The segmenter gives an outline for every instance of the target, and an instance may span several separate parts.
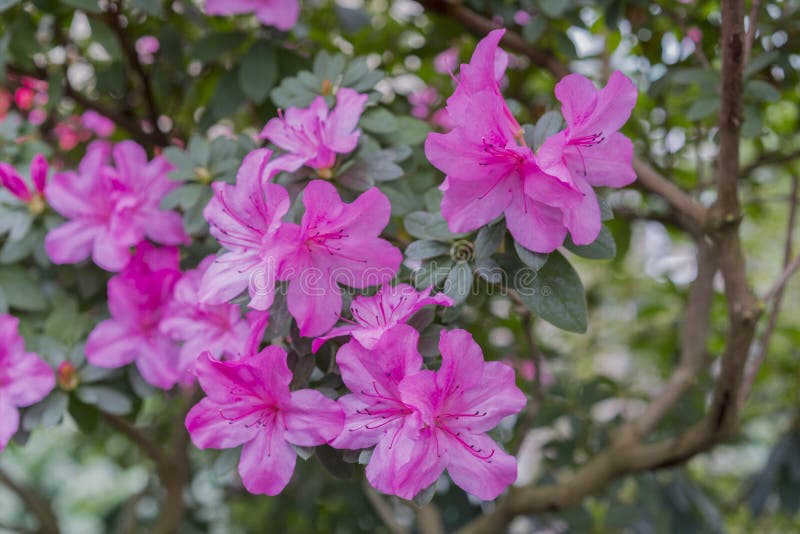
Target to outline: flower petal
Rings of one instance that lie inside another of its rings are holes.
[[[189,411],[185,419],[185,426],[195,446],[201,449],[211,448],[218,449],[232,448],[253,440],[261,428],[257,425],[247,425],[240,421],[233,422],[222,416],[225,405],[217,403],[208,398],[204,398]]]
[[[283,417],[286,425],[285,439],[291,443],[301,446],[314,446],[327,443],[337,437],[341,432],[344,422],[344,414],[339,405],[333,400],[326,397],[319,391],[308,389],[291,392],[291,400],[282,410]]]
[[[450,434],[442,432],[439,438],[447,442],[449,462],[447,468],[449,474],[454,483],[472,495],[482,500],[492,500],[498,497],[503,490],[516,481],[517,475],[517,463],[515,458],[504,451],[492,439],[485,435],[473,435],[463,436],[463,441],[474,448],[467,447]],[[490,453],[491,457],[485,458]],[[480,449],[480,453],[475,452]]]
[[[283,431],[273,422],[261,428],[254,439],[243,446],[238,469],[240,475],[245,488],[251,493],[256,494],[277,495],[287,486],[293,474],[296,461],[296,452],[284,438]]]

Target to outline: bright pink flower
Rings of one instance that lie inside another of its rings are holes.
[[[267,149],[260,149],[250,153],[245,159],[237,174],[235,187],[221,181],[213,184],[214,196],[204,210],[204,215],[210,226],[210,232],[226,250],[209,266],[203,277],[199,292],[200,300],[212,304],[221,304],[229,301],[247,289],[251,298],[249,306],[254,309],[267,310],[274,300],[275,271],[282,256],[279,247],[274,241],[275,234],[290,206],[289,196],[283,186],[267,182],[277,170],[269,159],[272,153]]]
[[[106,138],[112,135],[115,130],[115,125],[112,120],[92,110],[87,110],[81,117],[80,122],[83,127],[95,133],[99,137]]]
[[[431,118],[431,123],[439,127],[444,131],[449,131],[456,127],[456,124],[445,108],[443,108],[434,112]]]
[[[339,336],[351,335],[364,347],[372,350],[384,333],[399,324],[403,324],[422,308],[431,305],[452,306],[453,299],[441,293],[430,297],[432,286],[418,293],[413,287],[407,284],[399,284],[395,286],[386,284],[373,296],[357,296],[349,306],[354,323],[333,328],[324,336],[315,339],[311,346],[314,353],[328,340]]]
[[[300,6],[298,0],[205,0],[206,12],[210,15],[231,15],[253,13],[264,25],[273,26],[283,31],[287,31],[296,25],[300,11]]]
[[[636,174],[632,167],[633,146],[631,141],[618,131],[627,121],[636,102],[638,94],[634,82],[617,70],[611,76],[606,87],[598,91],[590,80],[578,74],[568,75],[556,85],[555,93],[562,106],[562,112],[567,124],[566,129],[548,138],[537,153],[537,161],[543,170],[578,189],[583,193],[583,201],[564,207],[564,222],[576,244],[580,245],[591,244],[597,237],[602,227],[599,204],[591,186],[625,187],[636,179]],[[526,192],[532,196],[535,192],[526,184]]]
[[[16,90],[14,98],[17,106],[19,109],[27,111],[32,107],[35,94],[33,90],[27,87],[21,87]]]
[[[300,225],[286,223],[277,231],[277,239],[290,251],[283,258],[278,273],[279,280],[289,281],[287,301],[289,311],[296,320],[302,336],[313,337],[326,333],[340,317],[342,305],[341,285],[357,288],[381,285],[394,278],[402,260],[402,253],[379,235],[389,222],[391,209],[389,199],[375,187],[367,191],[349,204],[344,203],[333,185],[320,179],[308,184],[303,194],[305,209]]]
[[[472,94],[462,111],[472,118],[468,126],[459,126],[445,134],[431,133],[426,141],[425,150],[428,161],[447,175],[441,187],[444,193],[441,210],[452,232],[466,232],[474,230],[505,214],[507,226],[513,237],[524,247],[537,252],[550,252],[562,244],[566,234],[560,207],[579,201],[581,195],[572,187],[541,171],[530,148],[518,144],[505,116],[505,104],[500,96],[487,90]]]
[[[124,268],[130,259],[130,249],[146,238],[164,245],[188,244],[189,239],[184,230],[181,216],[177,212],[160,210],[160,203],[164,196],[181,184],[167,178],[173,166],[163,157],[159,156],[148,162],[146,153],[142,147],[129,140],[116,145],[113,150],[115,167],[109,167],[110,144],[98,142],[91,144],[77,172],[56,173],[45,192],[49,204],[69,221],[48,233],[45,240],[45,248],[52,261],[57,264],[76,263],[91,256],[97,265],[109,271],[118,271]]]
[[[441,74],[448,74],[452,72],[458,64],[459,56],[459,48],[451,47],[438,54],[434,59],[433,63],[435,71]]]
[[[202,277],[216,257],[210,256],[202,261],[198,268],[186,271],[175,286],[173,298],[166,308],[160,323],[160,330],[172,339],[183,343],[180,353],[181,368],[189,368],[204,351],[210,352],[218,360],[224,355],[235,358],[244,355],[248,347],[248,337],[250,329],[246,321],[242,318],[239,306],[235,304],[212,304],[204,303],[199,300],[199,291]]]
[[[174,287],[181,275],[178,264],[179,252],[175,247],[157,248],[145,242],[140,245],[128,266],[108,282],[108,305],[111,317],[97,325],[89,335],[85,349],[87,360],[93,365],[105,368],[118,368],[134,362],[142,376],[148,383],[163,389],[169,389],[177,383],[187,381],[187,372],[193,362],[182,361],[179,346],[158,328],[167,306],[172,298]]]
[[[10,191],[15,196],[24,202],[29,203],[38,197],[40,201],[45,188],[49,167],[47,160],[42,154],[37,154],[31,162],[30,171],[31,180],[33,188],[30,187],[16,171],[13,166],[6,163],[0,163],[0,183]]]
[[[35,126],[39,126],[43,124],[47,119],[47,112],[43,109],[38,109],[38,108],[30,111],[28,115],[28,122]]]
[[[689,39],[697,45],[701,44],[702,40],[702,36],[703,34],[701,29],[696,26],[693,26],[687,30],[686,34]]]
[[[368,480],[379,491],[409,499],[436,481],[445,469],[456,484],[469,493],[483,500],[492,500],[517,479],[516,459],[505,452],[486,434],[505,417],[519,412],[525,405],[525,395],[516,387],[513,369],[500,362],[484,362],[482,351],[467,331],[457,330],[442,333],[439,345],[442,355],[442,365],[438,371],[420,370],[422,359],[417,350],[418,332],[407,325],[400,325],[386,333],[371,352],[353,340],[338,350],[337,359],[344,382],[353,393],[339,398],[346,417],[343,430],[332,444],[336,448],[359,449],[376,446],[366,470]]]
[[[232,362],[218,362],[207,352],[197,361],[196,372],[199,382],[207,397],[194,406],[186,416],[185,424],[193,442],[199,448],[227,449],[243,445],[239,463],[239,473],[246,490],[256,494],[277,495],[288,485],[294,471],[297,455],[292,445],[307,447],[325,444],[337,436],[341,430],[344,417],[338,404],[315,390],[307,389],[289,391],[292,374],[287,365],[287,353],[279,347],[271,346],[258,353]]]
[[[55,388],[55,375],[51,367],[36,354],[25,351],[24,341],[19,334],[19,322],[17,318],[4,314],[0,316],[0,451],[3,450],[18,429],[20,420],[18,408],[30,406],[44,399]]]
[[[368,97],[348,88],[338,90],[336,107],[329,112],[323,96],[316,97],[309,107],[304,109],[288,108],[282,116],[270,120],[259,136],[267,139],[288,153],[275,159],[275,166],[292,173],[304,165],[320,170],[322,175],[336,163],[336,154],[347,154],[356,148],[361,130],[355,129],[366,104]]]

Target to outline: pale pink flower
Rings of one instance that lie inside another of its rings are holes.
[[[199,448],[227,449],[242,446],[238,470],[245,488],[255,494],[277,495],[288,485],[294,471],[296,460],[296,453],[292,445],[307,447],[325,444],[337,436],[341,430],[344,418],[341,409],[336,402],[311,389],[289,390],[292,374],[287,365],[287,353],[279,347],[271,346],[257,354],[249,355],[235,361],[221,362],[215,360],[206,352],[196,363],[197,378],[207,397],[194,406],[186,416],[185,425],[194,444]]]
[[[276,238],[288,252],[283,256],[277,276],[281,280],[290,281],[287,296],[288,309],[297,322],[301,336],[314,337],[326,333],[341,316],[342,302],[341,285],[357,288],[381,285],[394,278],[402,260],[402,252],[379,236],[389,221],[391,208],[388,198],[376,188],[369,189],[349,204],[344,203],[333,185],[321,180],[314,180],[308,184],[303,194],[304,213],[300,225],[286,223],[278,230]]]
[[[396,325],[405,323],[418,311],[427,306],[452,306],[453,299],[441,293],[430,296],[432,286],[420,292],[407,284],[399,284],[395,286],[386,284],[373,296],[356,296],[350,306],[353,323],[333,328],[326,335],[316,338],[312,344],[312,349],[315,353],[327,340],[341,336],[350,335],[363,346],[369,349],[373,348],[384,333]]]
[[[329,111],[324,98],[320,96],[316,97],[308,108],[304,109],[289,107],[283,115],[270,120],[259,136],[269,140],[287,153],[276,158],[275,166],[292,173],[305,165],[316,169],[322,177],[334,166],[337,154],[347,154],[356,148],[360,134],[356,127],[369,97],[348,88],[341,88],[337,94],[337,102],[335,108]]]
[[[433,63],[435,71],[441,74],[448,74],[453,72],[457,65],[459,60],[459,48],[451,47],[438,54],[434,59]]]
[[[516,387],[513,369],[500,362],[484,362],[482,351],[466,330],[442,331],[439,347],[442,354],[442,364],[438,371],[420,370],[422,359],[417,350],[418,332],[407,325],[399,325],[386,333],[371,351],[352,340],[338,351],[337,358],[343,380],[352,393],[338,399],[345,413],[345,423],[342,431],[332,444],[336,448],[357,449],[375,447],[366,470],[367,480],[379,491],[409,499],[434,483],[446,469],[454,483],[479,499],[492,500],[517,479],[516,460],[485,434],[505,417],[519,412],[525,405],[525,395]]]
[[[275,27],[286,32],[296,25],[300,11],[300,5],[298,0],[206,0],[205,5],[206,12],[210,15],[219,15],[254,14],[262,24]]]
[[[55,376],[51,367],[36,354],[25,350],[24,341],[19,333],[19,319],[3,313],[0,317],[0,451],[3,450],[18,429],[20,420],[18,408],[30,406],[44,399],[55,388]]]
[[[112,135],[115,130],[115,125],[112,120],[92,110],[87,110],[81,117],[80,122],[83,127],[91,131],[101,138],[106,138]]]
[[[174,287],[181,275],[178,264],[179,250],[173,247],[156,248],[148,243],[141,243],[126,269],[108,281],[108,306],[112,318],[100,322],[89,335],[85,348],[87,360],[94,366],[106,368],[116,368],[135,363],[144,380],[158,388],[169,389],[179,382],[187,382],[189,378],[187,373],[193,361],[182,361],[178,344],[160,330],[159,325],[167,306],[172,298]]]
[[[53,262],[59,264],[77,263],[91,256],[97,265],[109,271],[118,271],[124,268],[130,259],[130,249],[146,238],[164,245],[186,244],[190,241],[183,228],[182,218],[177,212],[160,210],[160,203],[165,195],[181,185],[166,176],[174,168],[162,155],[148,162],[146,151],[133,141],[125,141],[113,147],[114,167],[109,166],[111,150],[107,143],[95,142],[89,148],[77,171],[56,173],[45,190],[47,202],[69,221],[49,232],[45,240],[45,249]]]

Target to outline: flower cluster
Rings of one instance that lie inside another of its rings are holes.
[[[131,260],[130,250],[146,238],[163,245],[187,244],[189,240],[178,212],[161,211],[159,205],[164,196],[179,185],[167,177],[173,166],[162,156],[149,161],[145,150],[133,141],[124,141],[113,147],[105,142],[95,142],[90,145],[77,171],[56,173],[45,189],[45,196],[50,206],[66,218],[67,222],[49,232],[45,240],[45,248],[51,260],[57,264],[77,263],[91,257],[98,266],[110,271],[121,271]]]
[[[287,31],[294,27],[299,17],[300,7],[298,0],[205,0],[205,10],[210,15],[221,15],[254,14],[262,24],[275,27],[280,30]]]
[[[499,83],[507,67],[508,57],[498,46],[505,30],[495,30],[479,43],[469,64],[461,65],[457,88],[447,103],[447,112],[456,126],[446,134],[431,133],[425,147],[428,160],[444,173],[442,213],[453,232],[475,231],[504,213],[508,229],[517,242],[534,252],[551,252],[562,244],[568,232],[576,245],[592,244],[601,230],[600,208],[592,186],[622,187],[632,182],[636,177],[631,165],[632,143],[617,131],[627,120],[636,102],[637,92],[632,82],[618,71],[613,74],[606,88],[599,92],[588,79],[576,74],[568,76],[557,85],[556,92],[567,125],[566,129],[550,137],[536,153],[524,143],[523,130],[511,113],[502,96]]]
[[[0,183],[13,195],[27,205],[31,212],[38,213],[44,209],[44,202],[43,197],[49,171],[49,165],[43,154],[37,154],[33,159],[30,166],[30,177],[31,185],[27,184],[23,178],[17,173],[14,167],[7,163],[0,163]]]

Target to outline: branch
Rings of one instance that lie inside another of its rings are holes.
[[[763,154],[757,159],[748,165],[742,168],[740,175],[742,177],[747,177],[755,170],[763,166],[775,165],[779,165],[792,162],[797,159],[800,159],[800,149],[789,152],[770,152]]]
[[[40,498],[36,493],[16,482],[5,473],[4,471],[0,470],[0,484],[5,486],[22,500],[25,505],[37,519],[39,524],[39,528],[38,532],[45,534],[59,534],[60,530],[58,520],[48,502]]]
[[[101,409],[99,411],[104,421],[110,426],[124,435],[150,458],[155,462],[156,466],[160,469],[170,464],[170,460],[158,444],[151,439],[140,429],[124,418],[118,415],[106,412]]]
[[[757,31],[757,23],[760,5],[760,0],[751,0],[751,7],[748,19],[748,27],[745,42],[745,47],[743,63],[746,66],[749,62]]]
[[[398,522],[391,507],[377,491],[368,482],[364,477],[362,485],[366,496],[376,513],[387,528],[393,534],[409,534],[409,530]]]
[[[784,247],[783,267],[784,273],[768,292],[763,300],[767,302],[774,298],[766,326],[759,343],[759,352],[745,377],[739,397],[740,404],[744,403],[749,395],[757,374],[767,355],[772,335],[776,327],[782,304],[785,286],[791,276],[800,266],[800,256],[792,261],[795,222],[797,217],[798,197],[798,187],[800,183],[797,176],[793,176],[786,236]]]

